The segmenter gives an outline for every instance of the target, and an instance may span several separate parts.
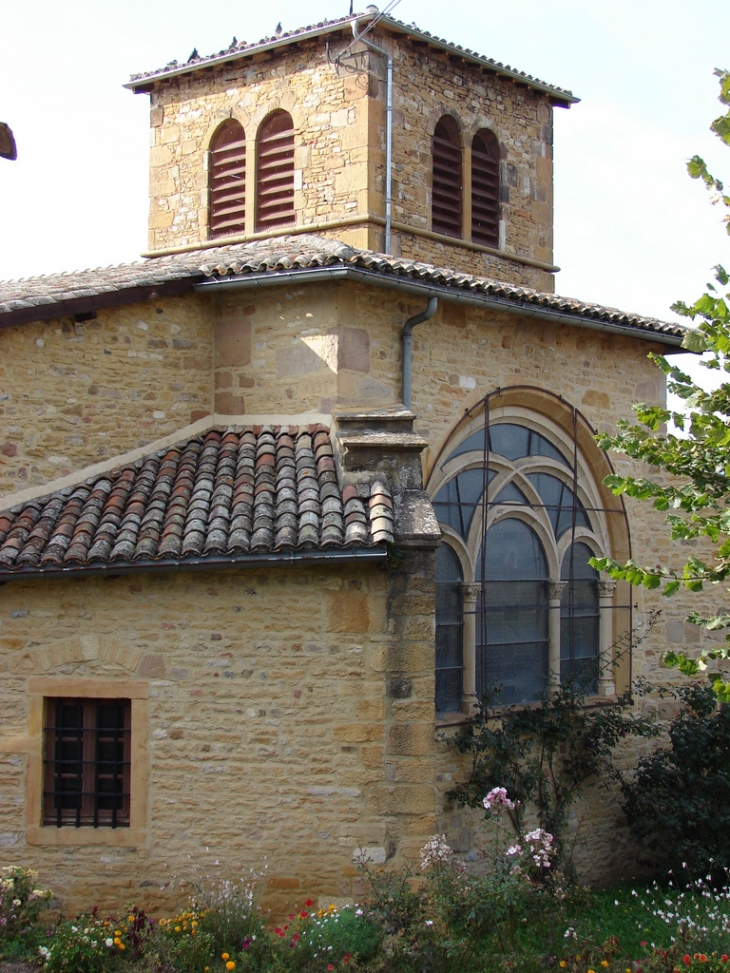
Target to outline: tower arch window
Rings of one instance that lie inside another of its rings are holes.
[[[472,142],[472,161],[471,172],[472,184],[471,199],[472,221],[471,233],[473,242],[496,248],[499,244],[500,199],[499,165],[500,151],[496,135],[487,128],[476,133]]]
[[[449,236],[462,237],[463,209],[462,196],[463,188],[461,134],[458,124],[452,116],[444,115],[437,123],[432,140],[432,230]]]
[[[210,238],[245,233],[246,193],[246,145],[244,128],[235,120],[231,119],[223,123],[214,134],[210,147],[209,187]]]
[[[437,711],[442,714],[470,708],[476,700],[500,686],[499,705],[537,701],[551,686],[573,684],[584,694],[611,696],[630,683],[630,596],[624,586],[602,581],[588,562],[591,557],[626,553],[628,532],[624,506],[600,485],[606,459],[591,440],[591,428],[577,412],[560,402],[567,419],[561,423],[524,407],[499,404],[490,422],[488,396],[482,413],[468,421],[447,442],[430,477],[429,492],[444,536],[437,558],[436,628],[437,632]],[[455,680],[445,692],[444,647],[448,641],[449,659],[461,660],[462,703],[457,707]],[[578,422],[585,424],[584,448],[578,448]]]
[[[287,112],[279,110],[268,116],[260,125],[257,140],[256,207],[256,229],[260,230],[295,223],[294,194],[294,128],[292,118]]]

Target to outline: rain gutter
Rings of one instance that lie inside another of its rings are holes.
[[[402,354],[402,403],[409,411],[412,406],[412,337],[413,329],[418,325],[430,319],[435,314],[438,304],[438,298],[431,297],[426,308],[421,312],[409,318],[405,323],[401,332]]]
[[[323,562],[350,563],[357,561],[381,561],[387,559],[388,553],[386,547],[301,551],[291,551],[259,554],[198,556],[176,559],[158,560],[147,558],[121,563],[113,562],[109,563],[32,566],[14,570],[0,569],[0,584],[15,580],[27,580],[39,577],[60,578],[79,575],[114,577],[118,575],[146,573],[153,574],[180,572],[188,570],[199,571],[230,568],[250,568],[315,564]]]
[[[192,285],[196,292],[265,288],[277,285],[290,285],[345,280],[387,288],[429,299],[435,297],[454,303],[490,309],[551,322],[628,336],[671,346],[681,349],[683,337],[625,324],[603,321],[576,313],[572,314],[544,307],[511,301],[505,298],[460,290],[451,286],[418,281],[364,268],[336,266],[234,275],[202,281]]]

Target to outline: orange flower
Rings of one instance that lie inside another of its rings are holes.
[[[226,967],[226,971],[233,971],[235,968],[235,962],[231,960],[225,963]]]
[[[222,953],[222,959],[225,961],[229,960],[230,957],[228,953],[227,952],[223,952],[225,953]]]

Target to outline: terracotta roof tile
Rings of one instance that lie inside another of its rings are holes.
[[[301,271],[312,274],[312,279],[325,268],[339,268],[356,273],[359,279],[388,285],[401,284],[433,289],[435,295],[492,300],[509,309],[530,313],[536,309],[572,318],[576,325],[587,323],[680,344],[687,330],[683,325],[536,290],[407,259],[356,249],[340,241],[304,234],[198,250],[126,265],[25,279],[0,283],[0,325],[55,318],[75,310],[82,295],[92,295],[100,302],[118,303],[126,290],[132,302],[143,285],[154,287],[163,295],[167,285],[192,287],[197,284],[235,277],[268,276],[274,278],[284,272]]]
[[[327,427],[317,425],[305,427],[271,426],[215,429],[72,489],[68,489],[0,515],[0,575],[31,574],[42,570],[72,566],[93,570],[101,565],[131,565],[139,562],[178,563],[224,555],[235,560],[235,555],[372,546],[393,542],[392,498],[384,483],[349,485],[341,491]]]

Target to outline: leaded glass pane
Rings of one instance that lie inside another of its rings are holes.
[[[555,476],[545,473],[536,473],[526,475],[539,494],[544,504],[557,539],[567,530],[572,528],[573,518],[573,505],[575,502],[575,525],[591,529],[591,525],[584,508],[579,499],[575,497],[572,490]]]
[[[561,576],[567,583],[562,593],[561,606],[561,683],[575,682],[583,693],[592,694],[597,693],[600,637],[598,574],[587,561],[594,554],[584,543],[576,543],[567,551],[563,561]]]
[[[555,460],[566,466],[570,466],[564,455],[543,436],[535,431],[514,423],[494,423],[489,430],[489,451],[513,460],[529,456],[544,456]],[[469,452],[484,453],[485,429],[480,429],[472,434],[451,452],[449,460]]]
[[[548,576],[546,558],[539,540],[534,531],[521,520],[507,518],[488,528],[483,553],[483,577],[485,581],[502,581],[547,580]],[[481,575],[482,570],[482,555],[479,556],[477,571]]]
[[[477,606],[477,692],[482,696],[496,681],[502,688],[499,703],[506,704],[525,702],[538,698],[543,691],[547,677],[549,643],[547,573],[546,559],[538,538],[529,526],[518,520],[506,519],[487,530],[484,548],[483,578],[485,582]]]
[[[435,669],[436,685],[436,712],[445,713],[460,710],[463,691],[463,619],[462,572],[460,562],[454,551],[443,542],[436,552],[436,661]]]
[[[434,509],[439,522],[449,526],[466,540],[474,514],[481,500],[485,479],[485,472],[482,467],[463,471],[449,481],[440,489],[433,502]],[[496,471],[489,471],[488,482],[494,477]]]
[[[527,502],[525,497],[521,490],[514,485],[514,483],[509,483],[498,495],[492,502],[494,505],[499,504],[517,503],[518,504],[526,504]]]

